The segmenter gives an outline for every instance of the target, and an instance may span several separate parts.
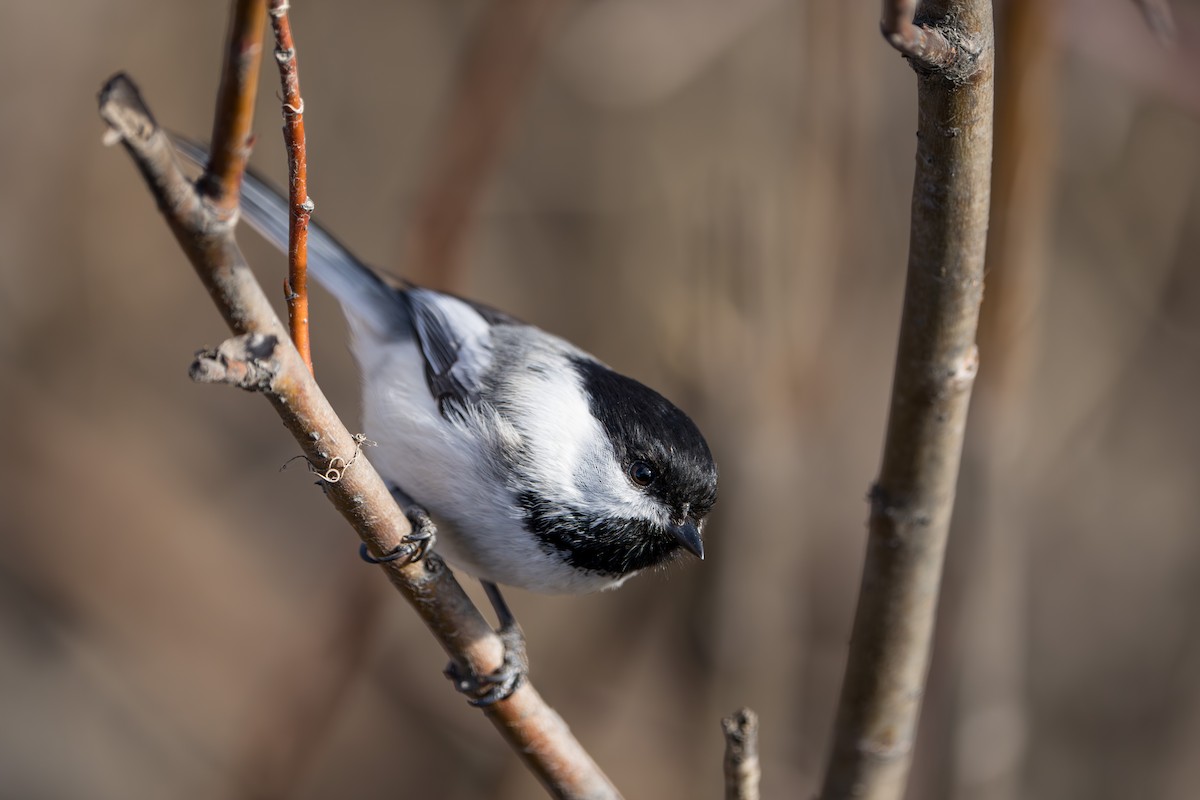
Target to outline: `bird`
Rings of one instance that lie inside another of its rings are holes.
[[[389,283],[313,221],[308,232],[308,273],[339,301],[351,332],[350,347],[362,375],[362,423],[365,435],[377,444],[370,458],[385,481],[427,511],[437,525],[436,551],[452,565],[485,582],[550,594],[576,594],[614,588],[639,572],[664,565],[685,552],[703,559],[703,528],[717,496],[718,471],[706,439],[688,415],[653,389],[620,373],[568,341],[486,305],[402,281]],[[249,170],[241,183],[240,218],[278,249],[287,252],[289,209],[284,198]],[[195,166],[204,167],[209,156],[205,147],[174,135],[176,151]]]
[[[373,562],[424,550],[436,529],[436,550],[447,562],[480,580],[496,612],[505,649],[505,664],[487,676],[467,674],[454,663],[446,672],[473,705],[492,705],[515,691],[528,671],[523,635],[497,584],[548,594],[577,594],[616,588],[641,571],[665,565],[685,553],[704,559],[703,529],[717,498],[718,471],[707,441],[691,418],[658,392],[618,372],[570,342],[484,304],[403,281],[388,282],[313,220],[308,231],[308,273],[339,301],[350,329],[350,348],[361,370],[363,434],[376,444],[370,459],[411,517],[433,522],[384,559],[362,555]],[[240,188],[239,218],[281,251],[287,253],[289,208],[282,196],[252,171],[246,170]],[[201,169],[209,160],[206,147],[172,134],[177,154]]]

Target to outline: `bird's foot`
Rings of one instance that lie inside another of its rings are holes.
[[[457,662],[451,662],[444,673],[454,682],[456,690],[466,695],[470,704],[477,707],[486,707],[509,697],[526,678],[529,668],[525,639],[522,631],[496,584],[489,581],[482,581],[482,585],[497,616],[499,627],[497,633],[504,646],[504,657],[500,667],[488,675],[480,676]]]
[[[400,541],[392,550],[378,557],[371,554],[366,542],[360,545],[360,557],[368,563],[378,564],[401,561],[405,564],[414,563],[424,558],[436,542],[436,527],[426,511],[421,507],[411,502],[404,507],[405,514],[413,526],[413,530]],[[394,496],[397,490],[393,490]]]
[[[509,697],[524,681],[529,671],[524,635],[514,620],[510,625],[505,625],[497,632],[504,645],[504,655],[502,663],[497,669],[485,675],[478,675],[470,667],[453,660],[446,668],[445,674],[453,683],[455,689],[466,696],[469,704],[476,707],[488,707]]]

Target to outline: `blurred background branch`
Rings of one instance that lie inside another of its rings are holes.
[[[1024,795],[1022,780],[1030,725],[1027,669],[1030,609],[1028,474],[1021,466],[1028,452],[1025,421],[1041,334],[1040,309],[1044,301],[1049,235],[1054,222],[1053,195],[1057,144],[1060,133],[1060,53],[1052,35],[1062,9],[1036,0],[1011,0],[997,8],[997,52],[1005,54],[996,76],[995,148],[986,264],[987,288],[980,321],[979,342],[982,367],[974,392],[960,485],[968,487],[975,500],[955,521],[934,670],[945,677],[932,702],[943,703],[951,720],[939,736],[925,740],[925,765],[937,752],[939,783],[946,796],[976,800],[1016,800]]]
[[[1169,0],[1134,0],[1135,4],[1140,8],[1147,25],[1161,42],[1168,45],[1174,44],[1177,34],[1176,27]]]
[[[450,291],[460,285],[470,219],[490,176],[494,170],[529,85],[536,77],[548,36],[558,15],[566,4],[564,0],[488,0],[461,57],[436,136],[430,144],[430,155],[414,208],[413,217],[406,228],[408,238],[402,273],[417,284]]]

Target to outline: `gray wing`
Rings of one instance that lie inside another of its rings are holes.
[[[310,275],[339,300],[346,315],[364,322],[378,333],[408,339],[415,330],[426,369],[426,380],[443,416],[460,413],[477,400],[493,361],[491,330],[493,325],[524,325],[520,321],[485,305],[419,287],[393,289],[321,227],[310,222],[308,243]],[[279,250],[288,251],[288,209],[285,199],[260,178],[248,170],[243,180],[240,202],[242,219]],[[194,165],[203,167],[209,158],[206,148],[173,134],[172,139],[179,153]]]
[[[401,293],[408,308],[426,366],[426,381],[443,417],[459,414],[477,401],[494,362],[492,338],[492,323],[472,304],[452,296],[431,290],[413,287]]]

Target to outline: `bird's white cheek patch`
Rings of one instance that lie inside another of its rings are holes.
[[[511,407],[522,412],[513,416],[513,422],[526,444],[530,458],[528,466],[533,483],[547,492],[554,492],[554,500],[576,503],[581,499],[575,477],[597,443],[605,441],[599,425],[592,416],[586,400],[578,384],[569,373],[558,371],[545,378],[541,373],[529,373],[510,387],[515,396]]]
[[[603,518],[621,517],[665,523],[667,515],[660,505],[630,484],[623,467],[617,460],[605,431],[592,414],[582,388],[576,380],[564,381],[560,372],[553,380],[530,381],[526,389],[530,395],[521,399],[522,407],[535,410],[523,418],[519,424],[525,431],[525,440],[531,448],[533,477],[550,499],[588,515]]]

